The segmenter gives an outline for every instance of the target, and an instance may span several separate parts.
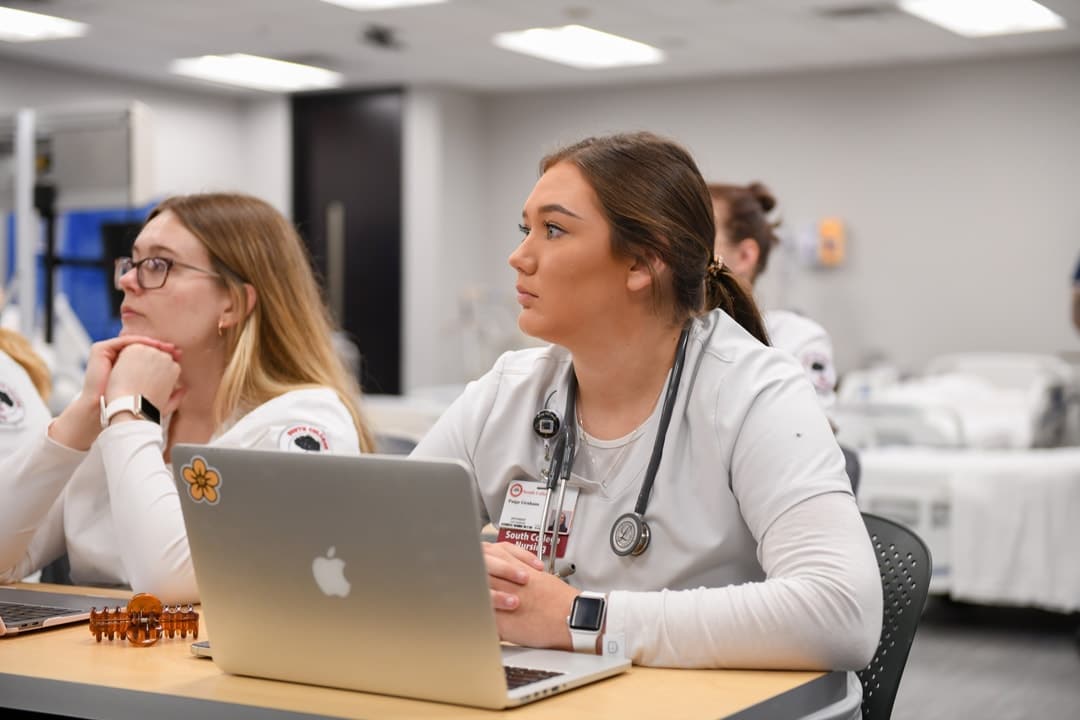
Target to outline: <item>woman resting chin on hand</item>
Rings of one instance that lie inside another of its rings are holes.
[[[151,592],[167,603],[198,601],[198,593],[169,456],[177,442],[238,447],[355,453],[373,446],[356,404],[359,390],[332,349],[332,325],[319,293],[303,244],[289,222],[265,202],[239,193],[171,197],[154,208],[134,243],[131,257],[117,260],[114,285],[123,292],[121,335],[93,345],[80,394],[51,424],[14,457],[12,469],[0,478],[0,537],[0,581],[16,581],[67,553],[73,581],[79,584],[128,585],[136,592]],[[299,445],[293,441],[299,427],[316,441]]]

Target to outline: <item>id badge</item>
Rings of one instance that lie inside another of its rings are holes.
[[[558,537],[555,557],[564,558],[574,518],[579,489],[567,486],[561,510],[557,508],[558,490],[552,491],[548,517],[541,521],[545,496],[547,492],[543,483],[532,480],[512,480],[509,485],[499,521],[498,541],[512,542],[532,553],[536,552],[542,525],[545,531],[543,554],[549,556],[553,534]]]

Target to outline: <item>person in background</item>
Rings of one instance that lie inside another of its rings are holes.
[[[570,481],[561,504],[554,500],[546,518],[538,505],[531,524],[537,534],[564,511],[573,516],[565,546],[538,559],[535,544],[485,543],[484,548],[498,627],[503,640],[527,646],[597,652],[605,638],[618,638],[632,662],[650,666],[845,669],[863,668],[875,652],[881,628],[883,593],[873,551],[845,474],[843,457],[814,392],[794,358],[769,346],[753,299],[714,254],[715,225],[708,190],[692,158],[680,145],[648,132],[589,138],[543,158],[540,177],[523,206],[520,243],[508,258],[515,275],[521,330],[552,344],[504,354],[487,374],[470,384],[421,441],[412,456],[457,458],[473,470],[485,518],[498,524],[505,511],[522,518],[521,496],[543,492],[543,482],[572,439],[573,451],[562,466]],[[662,451],[643,512],[630,518],[656,448]]]
[[[1072,301],[1072,317],[1074,326],[1080,333],[1080,262],[1078,262],[1073,278]]]
[[[716,252],[751,293],[758,276],[765,272],[771,250],[780,242],[767,215],[776,207],[776,199],[763,184],[756,182],[746,186],[714,183],[709,185],[716,222]],[[819,324],[800,314],[784,310],[770,310],[764,313],[764,322],[771,344],[795,356],[802,364],[824,407],[828,408],[834,403],[837,378],[833,357],[833,347],[829,335]]]
[[[16,581],[66,554],[74,583],[90,585],[127,585],[137,592],[151,592],[167,603],[199,600],[176,486],[169,464],[171,447],[180,442],[247,448],[354,453],[372,448],[372,440],[357,407],[359,389],[343,368],[331,344],[331,325],[301,240],[292,225],[268,204],[251,196],[219,193],[172,197],[156,206],[135,241],[131,258],[117,259],[114,284],[123,292],[121,335],[93,345],[80,395],[9,462],[0,484],[0,581]],[[192,499],[217,502],[220,478],[203,467],[180,468]]]
[[[8,459],[46,426],[51,416],[46,405],[51,386],[49,369],[26,338],[10,329],[0,328],[0,458]]]

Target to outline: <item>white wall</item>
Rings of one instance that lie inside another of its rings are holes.
[[[482,137],[483,124],[476,96],[446,89],[415,88],[406,93],[403,135],[403,253],[404,271],[403,294],[403,390],[452,383],[477,375],[465,331],[467,310],[462,296],[482,282],[486,247],[476,227],[480,209]]]
[[[287,97],[272,95],[248,101],[242,106],[239,119],[243,140],[239,145],[240,165],[237,171],[241,178],[236,188],[268,201],[288,218],[292,216],[292,137],[291,106]]]
[[[511,291],[512,275],[505,265],[523,200],[535,182],[537,161],[548,149],[591,133],[647,129],[672,136],[690,147],[708,179],[744,182],[761,178],[775,190],[789,228],[831,214],[845,218],[849,228],[849,258],[842,270],[813,271],[777,261],[759,288],[767,307],[777,298],[819,320],[833,333],[840,370],[850,369],[872,354],[882,354],[904,367],[917,370],[930,356],[952,351],[985,350],[1048,352],[1080,349],[1069,315],[1071,275],[1080,254],[1080,53],[1001,60],[701,81],[648,87],[490,95],[483,99],[485,182],[481,190],[489,273]]]
[[[797,267],[779,253],[759,289],[765,305],[783,304],[801,309],[832,330],[841,371],[877,352],[912,370],[937,353],[964,350],[1080,351],[1080,341],[1069,321],[1070,278],[1080,246],[1080,53],[989,61],[710,80],[643,87],[485,95],[422,87],[408,93],[404,136],[405,272],[404,386],[410,388],[471,378],[487,360],[466,352],[468,333],[483,332],[493,352],[513,335],[513,275],[505,259],[517,242],[520,207],[535,180],[538,160],[546,151],[590,133],[644,128],[671,135],[690,146],[708,179],[742,181],[761,179],[773,186],[788,229],[826,215],[840,215],[850,224],[849,258],[846,267],[829,273]],[[244,100],[0,60],[0,114],[22,107],[54,107],[86,102],[138,99],[150,106],[155,120],[155,183],[160,193],[239,188],[260,195],[290,214],[291,145],[288,100],[270,96]],[[489,288],[482,299],[494,321],[484,330],[468,324],[461,294]]]
[[[244,99],[217,93],[196,92],[135,82],[125,79],[15,62],[0,58],[0,114],[10,114],[22,107],[50,110],[140,100],[148,106],[152,114],[154,166],[152,185],[157,197],[169,194],[215,190],[243,190],[260,196],[288,214],[291,208],[289,114],[287,101],[270,95]]]

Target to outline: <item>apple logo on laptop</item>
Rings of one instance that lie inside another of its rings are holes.
[[[344,575],[345,560],[335,557],[335,547],[331,546],[328,550],[326,556],[317,556],[312,563],[312,573],[319,588],[325,595],[332,596],[346,597],[350,593],[351,585]]]

